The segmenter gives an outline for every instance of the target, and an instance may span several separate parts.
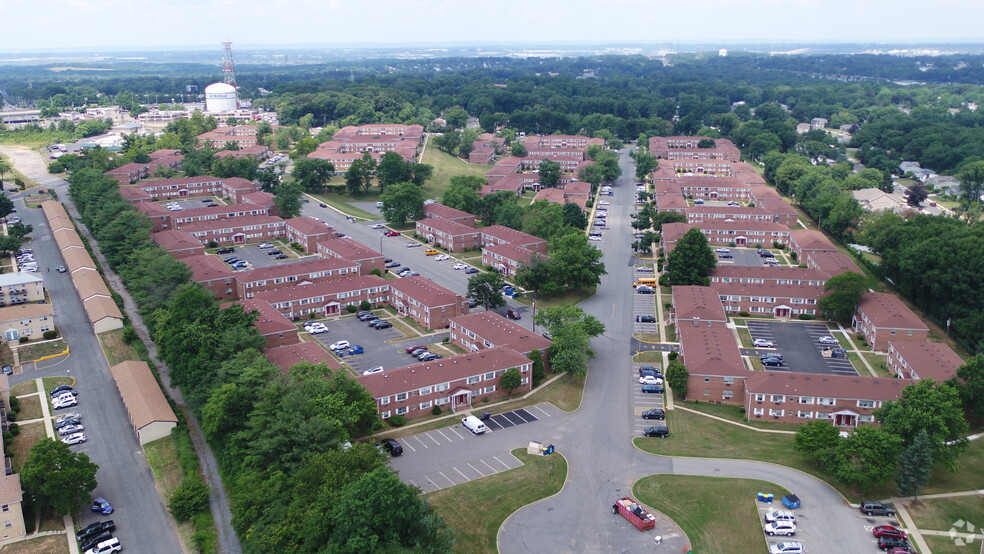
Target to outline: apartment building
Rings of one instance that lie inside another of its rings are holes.
[[[956,376],[956,372],[965,362],[954,350],[944,343],[913,341],[889,341],[887,367],[891,373],[900,378],[917,380],[931,378],[940,383]]]
[[[377,275],[349,275],[321,281],[282,285],[254,294],[253,299],[267,302],[290,320],[311,317],[326,317],[345,314],[348,306],[359,306],[364,300],[375,306],[389,303],[389,282]]]
[[[454,221],[438,217],[426,217],[416,222],[416,235],[431,243],[446,249],[451,252],[460,252],[477,249],[481,246],[481,232],[473,227]]]
[[[338,258],[359,263],[361,275],[368,275],[374,270],[378,270],[381,274],[385,271],[383,254],[348,237],[343,237],[319,241],[315,248],[321,258]]]
[[[870,292],[862,295],[852,318],[852,327],[854,331],[862,334],[875,351],[888,351],[889,342],[915,341],[924,342],[928,340],[928,327],[895,295],[886,293]]]
[[[531,265],[535,259],[544,259],[548,258],[535,251],[508,243],[482,247],[482,265],[492,267],[508,278],[515,278],[518,270],[522,267]]]
[[[441,329],[450,327],[450,319],[468,313],[467,299],[421,276],[413,276],[389,281],[390,295],[390,304],[402,315],[409,316],[428,329]]]

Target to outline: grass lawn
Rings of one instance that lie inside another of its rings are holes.
[[[123,329],[119,329],[97,335],[110,366],[116,365],[124,361],[139,359],[136,352],[122,340]]]
[[[870,352],[865,352],[861,354],[868,362],[879,376],[884,377],[891,377],[891,375],[887,368],[887,355],[878,354]],[[858,369],[861,370],[860,366]]]
[[[539,309],[567,305],[576,305],[595,294],[595,288],[588,289],[575,289],[552,295],[538,295],[536,299],[536,303]],[[527,306],[531,306],[534,299],[531,295],[526,294],[515,300]]]
[[[66,376],[62,376],[58,377],[47,377],[42,379],[43,394],[60,385],[67,384],[75,387],[76,379]]]
[[[6,453],[11,456],[14,469],[18,471],[27,458],[31,448],[40,440],[47,437],[43,422],[38,422],[19,426],[20,430],[19,434],[13,438],[13,443],[10,450]]]
[[[21,362],[33,361],[45,356],[60,354],[67,349],[67,345],[64,340],[59,339],[54,341],[40,344],[23,346],[19,348]]]
[[[747,459],[775,463],[795,468],[820,478],[834,487],[850,501],[857,502],[863,498],[886,498],[897,496],[896,484],[891,480],[865,492],[845,487],[821,471],[809,457],[794,450],[793,445],[793,435],[764,433],[742,428],[679,410],[667,413],[667,423],[673,434],[666,439],[640,438],[634,439],[635,444],[644,451],[662,455],[676,456]],[[921,493],[928,494],[984,489],[984,441],[973,441],[960,459],[959,471],[952,473],[940,468],[934,470],[929,484]]]
[[[7,554],[68,554],[69,550],[66,535],[50,535],[30,540],[9,544],[0,548],[0,552]]]
[[[666,338],[667,342],[677,342],[677,334],[675,329],[675,325],[666,325],[665,330]]]
[[[379,216],[352,205],[350,202],[373,202],[378,201],[378,195],[366,195],[352,196],[347,194],[331,193],[320,193],[311,195],[317,202],[327,204],[346,215],[372,220],[379,219]]]
[[[770,423],[755,419],[747,421],[744,413],[739,406],[713,404],[705,402],[697,402],[683,401],[680,406],[740,423],[765,429],[794,431],[800,427],[799,425],[790,423]]]
[[[656,351],[645,351],[633,356],[633,363],[644,363],[661,365],[663,361],[662,352]]]
[[[428,142],[425,147],[421,162],[432,166],[433,170],[431,178],[427,180],[422,188],[425,198],[440,199],[444,191],[450,184],[451,177],[459,175],[470,175],[483,176],[493,166],[489,165],[470,164],[447,153],[430,144],[430,137],[426,137]]]
[[[746,328],[738,328],[737,331],[740,338],[741,342],[740,346],[747,347],[752,347],[752,339],[749,330]]]
[[[679,524],[690,540],[693,552],[737,552],[736,544],[744,552],[767,552],[767,546],[761,527],[761,523],[756,504],[756,492],[769,490],[778,498],[790,492],[774,483],[748,479],[733,479],[676,475],[655,475],[641,479],[633,485],[633,493],[636,499],[663,513]]]
[[[633,337],[641,341],[653,343],[659,343],[661,342],[659,333],[634,333]]]
[[[934,536],[922,535],[924,539],[934,554],[979,554],[981,551],[981,544],[980,539],[964,546],[958,546],[947,536]],[[943,530],[948,531],[949,527]]]
[[[30,380],[18,384],[14,386],[10,389],[10,395],[14,397],[28,394],[37,393],[37,386],[35,380]]]
[[[918,502],[907,505],[907,510],[912,517],[918,528],[927,530],[948,531],[954,523],[959,520],[968,521],[974,523],[975,527],[984,521],[984,503],[979,495],[972,496],[919,500]]]
[[[144,445],[144,449],[148,463],[153,473],[158,491],[164,499],[169,498],[173,490],[179,485],[183,478],[183,470],[178,459],[177,446],[173,437],[170,435]],[[195,531],[194,526],[190,521],[176,522],[179,534],[189,551],[194,551],[192,539]]]
[[[43,417],[41,401],[42,400],[38,395],[25,398],[19,399],[20,406],[20,410],[17,415],[18,421],[27,421],[41,418]]]
[[[561,490],[567,475],[567,462],[561,455],[538,456],[526,454],[524,448],[511,451],[525,464],[517,468],[461,485],[429,494],[424,496],[438,514],[446,520],[457,532],[456,553],[497,553],[496,541],[498,530],[509,515],[524,506],[555,494]]]

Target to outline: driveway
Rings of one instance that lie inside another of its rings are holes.
[[[752,340],[761,338],[773,341],[776,345],[774,352],[782,353],[784,365],[780,366],[770,366],[769,370],[799,373],[845,375],[854,376],[859,375],[848,358],[825,358],[820,355],[824,347],[817,342],[818,338],[831,333],[823,323],[798,323],[748,319],[747,324]]]

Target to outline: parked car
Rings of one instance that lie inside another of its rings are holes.
[[[57,429],[59,435],[70,435],[75,433],[79,433],[84,431],[84,426],[80,424],[67,424]]]
[[[428,256],[435,256],[441,253],[437,250],[432,248],[428,248],[424,253]]]
[[[651,315],[637,315],[636,318],[636,322],[654,323],[657,321],[655,316]]]
[[[588,237],[588,239],[591,241],[602,241],[602,237],[594,234],[593,234]]]
[[[334,351],[346,349],[351,346],[349,341],[345,340],[340,340],[330,345],[330,349]]]
[[[90,507],[92,512],[96,512],[100,513],[104,515],[108,515],[113,513],[114,509],[110,502],[106,498],[102,497],[96,497],[92,502]]]
[[[471,274],[478,273],[480,270],[476,268],[472,267],[469,267],[469,268],[465,270],[465,274]]]
[[[86,436],[82,433],[76,433],[66,436],[61,439],[64,444],[71,445],[75,445],[83,443],[86,441]]]
[[[661,385],[650,384],[646,384],[641,387],[641,391],[644,393],[663,393],[665,388]]]
[[[275,256],[274,255],[274,259],[279,260],[283,260],[288,259],[289,256],[285,254],[282,253]]]
[[[329,206],[325,203],[319,203],[319,207],[323,208],[327,208]]]
[[[56,419],[55,424],[55,428],[59,430],[68,427],[79,425],[81,422],[81,417],[79,416],[64,419],[60,418]]]
[[[663,378],[662,374],[657,370],[653,369],[640,369],[640,377],[646,376],[650,376],[658,378]]]
[[[455,270],[463,270],[469,267],[465,264],[458,262],[459,263],[456,263],[451,267]]]
[[[776,521],[786,521],[795,523],[796,519],[795,513],[790,510],[779,509],[777,510],[771,510],[764,515],[764,519],[765,523],[768,523]]]
[[[653,408],[645,411],[641,414],[643,419],[665,420],[665,410],[657,408]]]
[[[753,342],[753,346],[759,348],[771,348],[775,347],[775,342],[765,339],[755,339]]]
[[[70,385],[64,384],[55,387],[49,391],[49,395],[52,396],[61,395],[61,393],[68,392],[73,395],[77,395],[77,391],[75,391]]]
[[[649,427],[644,430],[644,436],[649,437],[665,438],[669,436],[670,433],[668,427],[660,425],[656,426]]]
[[[825,345],[832,345],[839,346],[839,342],[831,336],[823,336],[817,339],[818,343]]]
[[[403,451],[402,445],[394,439],[388,438],[382,438],[379,445],[384,450],[388,452],[393,456],[398,456],[402,455]]]
[[[77,418],[81,421],[81,414],[77,412],[72,412],[63,414],[55,419],[55,426],[58,427],[62,423],[69,420]]]
[[[378,223],[370,226],[371,229],[381,229],[385,228],[385,225]]]
[[[719,259],[733,259],[733,255],[730,253],[720,253],[717,255]]]
[[[268,242],[263,242],[259,244],[258,243],[257,247],[262,249],[273,248],[273,244]]]
[[[404,269],[399,272],[396,274],[400,277],[408,277],[413,272],[408,268]]]
[[[731,252],[730,249],[721,247],[722,248],[716,248],[715,251],[717,253],[729,253]]]
[[[269,256],[272,256],[282,254],[283,252],[278,249],[271,249],[273,250],[269,250],[265,253]]]
[[[520,320],[522,315],[518,312],[512,309],[508,309],[506,315],[509,318],[515,320]]]
[[[329,332],[329,330],[326,326],[322,325],[315,325],[305,328],[307,332],[314,335],[321,334]]]
[[[115,540],[111,532],[105,530],[88,537],[80,543],[81,551],[87,554],[90,552],[103,554],[101,553],[114,552],[110,549],[103,549],[101,545],[110,543],[111,540]]]
[[[769,523],[764,526],[764,531],[767,535],[772,536],[776,535],[791,536],[795,535],[796,527],[794,523],[790,522],[777,521]]]
[[[14,372],[12,366],[6,364],[2,366],[2,373],[5,375],[10,375]]]
[[[443,358],[444,357],[440,355],[432,352],[428,352],[417,359],[422,362],[425,362]]]
[[[383,372],[384,368],[381,366],[376,366],[374,367],[363,371],[362,375],[370,375]]]
[[[222,247],[224,248],[219,248],[216,252],[216,254],[221,255],[226,254],[230,254],[235,252],[235,248],[231,247]]]
[[[895,510],[887,505],[877,501],[862,501],[859,506],[859,510],[863,513],[869,516],[880,515],[891,517],[895,515]]]
[[[652,375],[644,375],[639,378],[639,383],[645,385],[662,385],[664,381],[660,378],[656,377]]]
[[[782,366],[784,361],[778,358],[771,357],[761,358],[762,365],[767,366]]]
[[[59,397],[52,400],[52,406],[54,410],[58,410],[71,407],[77,406],[78,403],[76,398],[70,395],[65,397]]]
[[[378,324],[377,325],[373,325],[373,328],[377,329],[377,330],[390,328],[394,326],[389,321],[383,320],[379,320]]]
[[[385,268],[392,268],[401,267],[402,264],[400,262],[392,261],[390,262],[385,264]]]
[[[422,349],[417,351],[413,353],[413,356],[418,359],[427,355],[431,353],[430,351],[426,349]]]
[[[76,534],[77,541],[82,541],[89,537],[105,531],[113,531],[116,527],[113,520],[95,522],[81,529]]]
[[[369,314],[360,315],[356,317],[361,321],[366,322],[377,320],[380,318],[375,314],[371,313],[367,313]]]
[[[391,230],[391,231],[384,232],[385,236],[390,237],[400,236],[401,233],[394,231]]]
[[[655,294],[654,288],[647,285],[639,285],[636,289],[637,294]]]
[[[800,554],[804,552],[804,548],[803,543],[796,541],[784,541],[771,545],[769,550],[770,554]]]
[[[477,307],[478,304],[476,300],[471,298],[467,298],[466,301],[469,308],[473,308]]]
[[[238,257],[234,256],[229,256],[231,257],[224,258],[223,261],[228,264],[234,263],[242,260]]]
[[[872,531],[874,536],[878,538],[885,537],[890,537],[907,538],[907,534],[902,530],[889,525],[875,526]]]
[[[422,350],[428,350],[427,346],[421,345],[415,345],[410,347],[406,348],[406,353],[414,354],[415,353]]]
[[[897,548],[909,548],[909,543],[906,539],[898,537],[880,537],[877,542],[878,546],[881,550],[885,550]]]
[[[450,256],[447,254],[441,254],[434,257],[435,261],[444,261],[450,259]]]

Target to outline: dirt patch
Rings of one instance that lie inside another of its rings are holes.
[[[43,417],[41,398],[38,396],[32,396],[19,399],[20,406],[20,410],[17,415],[17,421],[29,421]]]
[[[8,453],[12,458],[12,465],[17,472],[26,460],[33,445],[47,436],[43,422],[38,422],[25,425],[19,425],[20,433],[13,440],[10,451]]]
[[[69,553],[69,549],[66,535],[52,535],[19,542],[7,545],[0,548],[0,552],[7,554],[65,554]]]

